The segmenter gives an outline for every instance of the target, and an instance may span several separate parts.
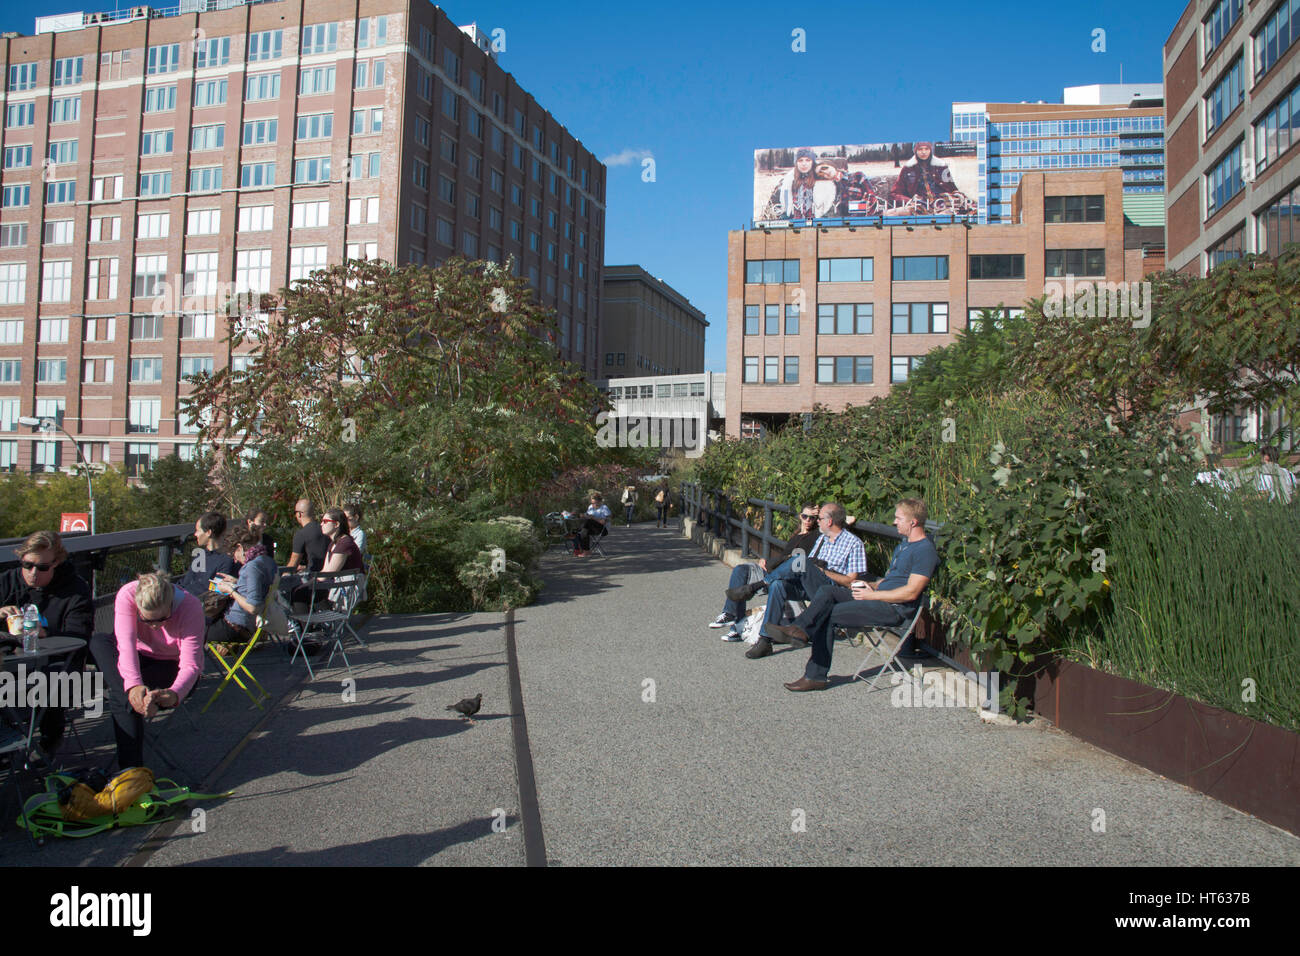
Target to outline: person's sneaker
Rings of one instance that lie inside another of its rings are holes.
[[[727,612],[719,614],[715,620],[708,625],[711,628],[722,628],[736,621],[736,616]]]
[[[744,637],[734,624],[721,636],[721,640],[725,642],[741,642]]]

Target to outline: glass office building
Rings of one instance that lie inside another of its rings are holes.
[[[1126,213],[1142,225],[1163,225],[1164,165],[1164,114],[1160,83],[1134,86],[1097,86],[1066,89],[1064,104],[1026,103],[1015,104],[953,103],[951,139],[976,143],[979,166],[980,223],[1011,222],[1011,200],[1024,173],[1122,168]],[[1145,195],[1147,200],[1129,199]]]

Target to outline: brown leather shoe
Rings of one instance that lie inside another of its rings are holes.
[[[800,679],[794,682],[784,684],[784,687],[791,692],[801,692],[821,690],[827,689],[828,681],[822,680],[811,680],[805,677],[801,677]]]
[[[764,626],[760,633],[775,643],[790,644],[798,648],[805,648],[809,646],[809,638],[805,631],[793,624],[785,626],[769,623]]]
[[[745,656],[750,659],[756,659],[771,655],[773,652],[772,644],[767,638],[761,637],[753,647],[746,651]]]

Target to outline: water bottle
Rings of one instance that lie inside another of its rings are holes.
[[[31,603],[23,609],[23,653],[36,653],[38,649],[38,632],[40,624],[40,616],[37,607]]]

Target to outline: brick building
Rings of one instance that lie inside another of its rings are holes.
[[[1168,152],[1167,235],[1169,268],[1192,275],[1203,275],[1216,264],[1250,253],[1276,253],[1284,244],[1300,240],[1300,154],[1290,151],[1300,134],[1300,0],[1257,0],[1195,0],[1188,4],[1164,46]]]
[[[986,307],[1017,309],[1029,298],[1043,294],[1047,282],[1135,282],[1151,269],[1143,254],[1143,230],[1126,225],[1121,169],[1023,174],[1013,199],[1009,223],[994,225],[934,224],[882,225],[873,224],[735,231],[729,234],[726,431],[729,436],[756,434],[820,403],[836,410],[888,394],[891,383],[901,381],[929,350],[952,343],[955,332]]]
[[[677,375],[704,371],[705,334],[708,324],[703,314],[675,289],[636,265],[605,265],[604,272],[601,335],[603,354],[602,379],[656,375]]]
[[[226,344],[228,294],[271,292],[345,256],[434,265],[454,255],[505,262],[508,257],[561,319],[561,354],[597,378],[604,225],[605,167],[496,62],[488,36],[453,24],[439,8],[417,0],[189,1],[165,16],[146,8],[40,18],[35,36],[7,34],[0,41],[0,75],[4,76],[0,224],[0,469],[47,470],[76,463],[74,451],[14,423],[21,414],[60,418],[89,460],[124,463],[134,475],[162,454],[193,454],[194,424],[177,419],[185,375],[249,361]]]

